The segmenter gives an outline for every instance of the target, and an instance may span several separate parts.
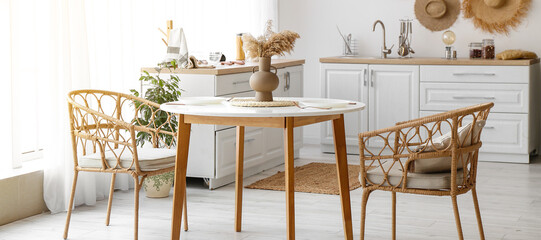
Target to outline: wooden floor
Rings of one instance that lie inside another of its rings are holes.
[[[234,232],[234,183],[209,192],[200,180],[191,180],[188,184],[188,197],[189,231],[182,233],[181,238],[185,240],[234,239],[256,239],[260,240],[285,239],[285,193],[276,191],[244,189],[243,231],[239,233]],[[535,159],[532,164],[480,163],[478,177],[478,192],[481,212],[487,239],[541,239],[541,161]],[[458,239],[450,199],[445,197],[431,197],[397,194],[397,239]],[[110,226],[105,226],[106,201],[100,201],[94,206],[80,206],[75,209],[72,216],[69,239],[131,239],[133,232],[133,191],[116,191],[114,199]],[[331,195],[296,193],[296,239],[343,239],[342,224],[339,197]],[[31,239],[61,239],[66,213],[54,214],[45,213],[0,227],[0,240]],[[168,239],[170,235],[170,224],[172,197],[161,199],[149,199],[141,196],[139,239]],[[367,209],[367,239],[391,239],[391,194],[384,192],[373,192],[370,197]],[[458,198],[465,239],[479,239],[471,194],[467,193]],[[332,162],[333,155],[320,153],[317,147],[309,146],[301,149],[301,158],[295,162],[298,166],[314,161]],[[355,239],[359,239],[359,228],[361,189],[351,191],[353,222]],[[284,166],[280,166],[244,180],[246,185],[282,170]],[[350,163],[358,164],[358,157],[350,156]]]

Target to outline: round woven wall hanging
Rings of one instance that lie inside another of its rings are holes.
[[[475,27],[487,32],[492,33],[508,34],[511,29],[516,27],[521,24],[522,20],[526,15],[531,3],[531,0],[463,0],[462,7],[464,11],[464,18],[472,18]]]
[[[432,31],[439,31],[444,30],[450,28],[454,24],[457,19],[460,12],[460,4],[459,0],[416,0],[414,6],[414,10],[416,17],[421,25],[428,29]]]

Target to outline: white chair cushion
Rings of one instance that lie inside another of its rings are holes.
[[[137,148],[137,152],[140,169],[143,171],[150,171],[162,169],[174,166],[176,157],[176,149],[152,148]],[[91,168],[101,168],[101,157],[100,153],[96,153],[84,156],[79,158],[79,166]],[[116,166],[117,162],[116,156],[121,153],[122,149],[115,149],[112,151],[105,151],[105,157],[109,165],[114,168]],[[133,160],[132,153],[126,148],[120,157],[120,165],[125,168],[129,167]],[[129,169],[135,169],[135,165],[134,165]]]
[[[409,172],[416,173],[424,173],[447,172],[451,170],[451,157],[437,157],[439,158],[417,159],[410,164]],[[446,149],[451,143],[451,131],[441,136],[433,139],[431,145],[430,140],[428,143],[417,146],[416,150],[419,151],[428,152],[435,151],[434,148],[439,150]],[[461,142],[464,147],[471,145],[471,137],[470,130],[472,124],[468,122],[468,124],[459,128],[457,132],[460,144]],[[486,121],[484,120],[477,121],[473,129],[473,137],[477,138],[480,132],[484,126]],[[458,162],[457,169],[461,169],[463,165],[461,160],[466,160],[469,154],[463,154],[462,158]]]
[[[444,173],[430,173],[426,174],[418,173],[407,173],[407,188],[428,189],[449,189],[451,181],[451,172],[446,172]],[[389,170],[388,177],[390,183],[386,182],[381,186],[393,186],[402,187],[403,182],[402,179],[403,173],[399,163],[398,162]],[[377,185],[384,181],[384,174],[379,166],[375,168],[367,171],[367,179]],[[456,184],[461,186],[463,175],[463,170],[458,170]],[[388,161],[382,164],[384,170],[388,170],[393,161]],[[358,179],[362,179],[360,175]]]

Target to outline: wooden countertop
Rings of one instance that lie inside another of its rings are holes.
[[[337,63],[370,64],[386,64],[409,65],[474,65],[497,66],[528,66],[540,62],[540,59],[501,60],[492,60],[476,59],[462,58],[451,60],[440,58],[390,58],[384,59],[378,58],[354,57],[344,57],[339,56],[335,57],[328,57],[320,58],[320,63]]]
[[[192,69],[171,69],[165,68],[161,69],[162,74],[163,73],[194,74],[220,75],[232,74],[237,73],[252,72],[252,68],[255,66],[259,66],[257,62],[246,62],[246,65],[233,65],[229,66],[225,65],[220,65],[215,68],[211,69],[206,68]],[[282,68],[292,66],[301,65],[305,63],[305,59],[272,59],[271,65],[277,68]],[[159,68],[145,67],[146,68],[141,68],[141,72],[146,71],[150,73],[157,73]]]

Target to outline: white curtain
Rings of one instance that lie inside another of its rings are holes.
[[[37,96],[37,111],[27,116],[40,119],[36,130],[42,138],[44,161],[44,199],[52,213],[66,211],[73,177],[73,161],[69,131],[66,97],[68,92],[75,89],[91,88],[127,92],[133,88],[138,89],[140,68],[156,66],[165,54],[165,46],[161,41],[162,36],[156,28],[165,28],[166,20],[172,19],[175,27],[184,27],[190,53],[204,55],[212,51],[221,51],[232,58],[235,48],[235,33],[249,32],[256,35],[261,35],[266,19],[272,19],[277,27],[277,0],[224,0],[185,1],[165,0],[160,1],[58,0],[2,0],[0,19],[1,35],[1,71],[7,79],[4,86],[12,86],[9,93],[3,88],[1,93],[2,101],[8,103],[12,98],[14,103],[27,94]],[[98,200],[107,197],[110,178],[109,174],[80,173],[74,204],[93,204]],[[116,188],[127,190],[133,183],[130,176],[117,176]],[[8,121],[1,124],[12,124]],[[19,130],[13,129],[14,134]]]
[[[11,108],[6,106],[11,106],[11,41],[9,31],[10,33],[10,13],[9,2],[5,1],[0,1],[0,68],[0,72],[3,76],[0,80],[1,87],[0,88],[0,102],[4,105],[2,117],[0,117],[0,126],[4,126],[3,136],[0,141],[0,150],[3,154],[2,157],[5,160],[0,160],[0,174],[1,174],[11,168],[12,150],[12,129],[8,127],[12,125],[11,117]]]

